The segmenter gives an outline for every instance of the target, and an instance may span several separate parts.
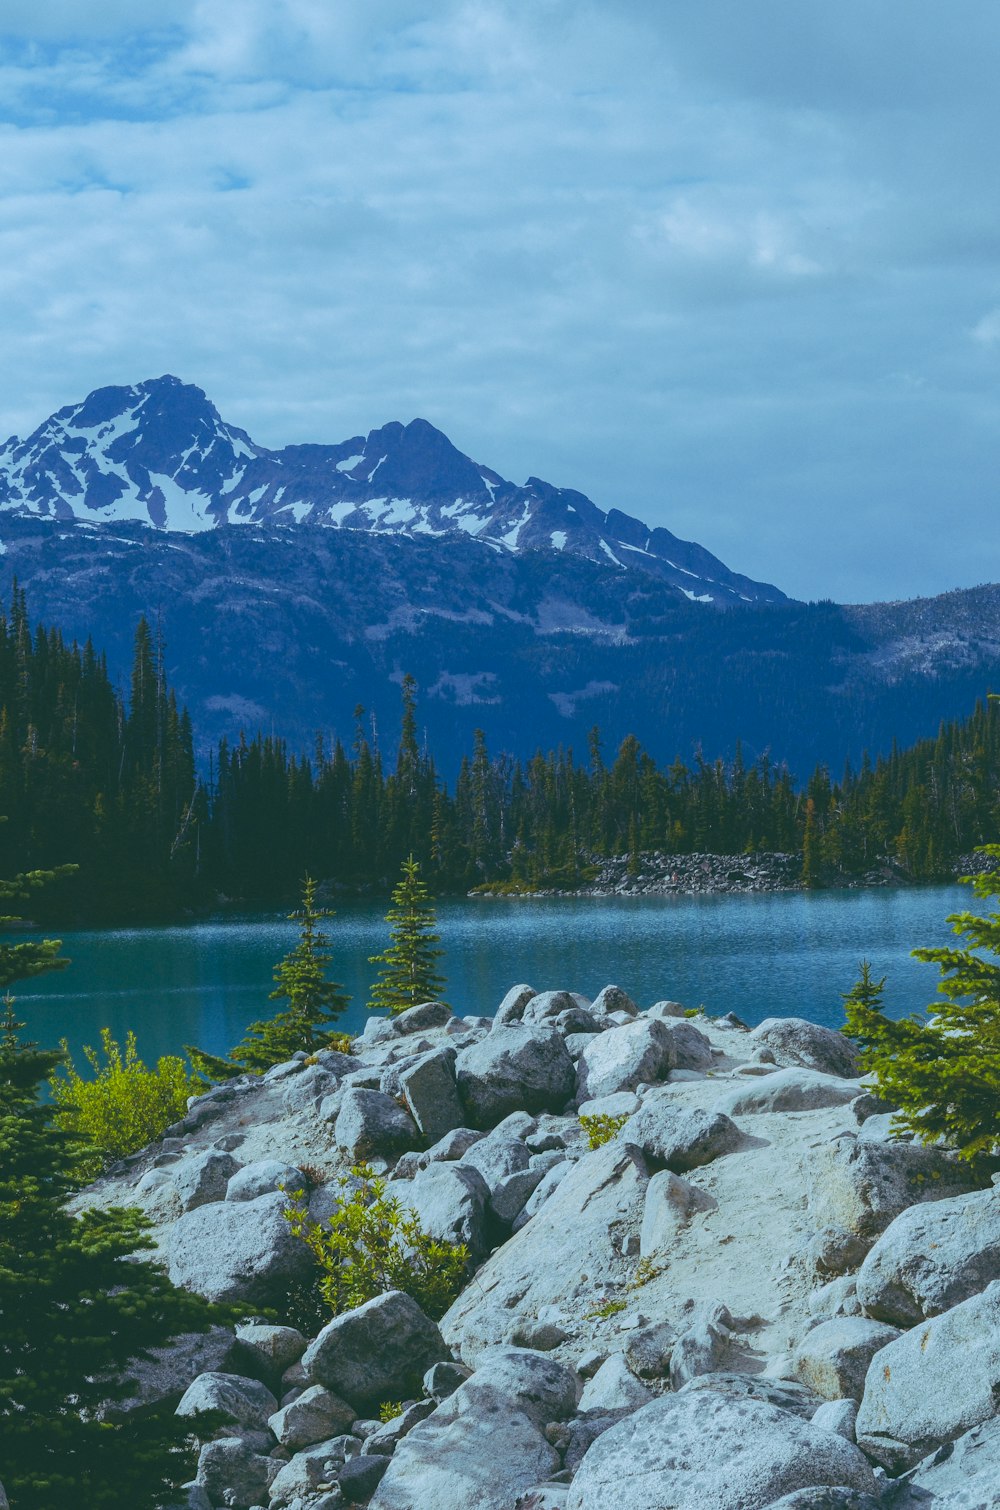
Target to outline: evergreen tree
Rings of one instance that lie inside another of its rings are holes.
[[[327,979],[326,971],[334,956],[328,951],[329,937],[317,924],[334,913],[316,907],[316,882],[307,876],[303,883],[301,908],[288,917],[299,924],[299,943],[273,968],[275,987],[268,999],[289,1001],[289,1007],[271,1018],[251,1023],[244,1040],[221,1059],[191,1046],[185,1048],[196,1070],[213,1080],[230,1078],[241,1073],[262,1073],[274,1065],[288,1060],[299,1050],[312,1053],[329,1046],[335,1036],[334,1025],[350,1004],[340,985]]]
[[[70,1216],[64,1203],[79,1185],[72,1172],[78,1139],[53,1125],[52,1108],[38,1101],[38,1090],[62,1056],[25,1040],[7,988],[0,1023],[0,1469],[14,1510],[155,1510],[190,1476],[189,1423],[161,1415],[115,1417],[103,1407],[129,1394],[126,1365],[183,1332],[206,1329],[219,1313],[198,1297],[173,1287],[163,1269],[136,1256],[151,1245],[142,1213],[115,1209]],[[66,964],[55,940],[0,946],[0,981],[5,986]],[[0,900],[24,895],[47,878],[38,873],[0,884]]]
[[[920,948],[913,951],[916,958],[937,964],[943,976],[937,991],[944,1000],[929,1004],[926,1021],[913,1016],[895,1022],[885,1017],[881,1007],[882,982],[874,983],[865,963],[860,980],[845,1000],[847,1021],[844,1032],[861,1046],[863,1067],[874,1074],[879,1094],[900,1108],[899,1125],[929,1143],[942,1139],[975,1165],[1000,1151],[1000,966],[978,951],[1000,956],[1000,911],[981,917],[964,911],[948,917],[954,932],[968,941],[967,948]],[[1000,897],[1000,871],[971,878],[976,896]],[[987,845],[981,852],[1000,862],[1000,845]]]
[[[423,1002],[438,999],[446,981],[435,972],[435,962],[443,956],[443,950],[435,946],[441,941],[434,930],[436,919],[432,898],[419,874],[420,867],[411,854],[402,866],[402,877],[392,892],[393,905],[385,916],[391,927],[391,946],[382,954],[371,957],[368,962],[382,966],[367,1005],[372,1010],[388,1010],[392,1015]]]

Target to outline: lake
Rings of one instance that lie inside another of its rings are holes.
[[[540,989],[565,988],[593,995],[609,981],[623,986],[643,1007],[665,997],[718,1014],[732,1009],[752,1025],[771,1015],[798,1015],[835,1028],[842,1023],[841,993],[851,989],[861,958],[868,957],[876,976],[887,975],[886,1006],[893,1017],[924,1007],[935,995],[939,972],[910,958],[910,948],[953,940],[945,915],[971,905],[970,888],[950,887],[651,898],[453,900],[438,906],[447,999],[457,1012],[491,1014],[510,985],[525,980]],[[67,1036],[73,1049],[98,1041],[100,1027],[108,1026],[120,1040],[131,1027],[147,1062],[190,1042],[220,1054],[240,1039],[247,1023],[281,1007],[268,1001],[273,965],[297,940],[297,927],[280,915],[212,919],[173,927],[61,932],[70,969],[25,983],[15,994],[32,1036],[48,1046]],[[335,955],[334,975],[354,998],[342,1027],[359,1032],[366,1019],[364,1003],[376,970],[366,961],[388,941],[383,907],[350,902],[328,924]]]

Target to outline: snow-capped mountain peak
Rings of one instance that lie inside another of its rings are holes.
[[[225,525],[320,526],[417,536],[467,535],[498,552],[557,551],[585,557],[618,570],[637,570],[666,580],[689,599],[727,606],[740,603],[785,601],[779,590],[732,572],[706,550],[613,509],[605,513],[582,493],[552,486],[533,475],[520,487],[461,453],[441,431],[419,417],[404,425],[396,421],[336,445],[300,444],[273,451],[255,444],[245,432],[226,423],[201,389],[168,374],[130,387],[104,387],[53,415],[25,440],[12,438],[0,450],[0,513],[94,523],[134,520],[159,530],[189,533]]]

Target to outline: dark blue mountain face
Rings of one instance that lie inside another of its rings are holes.
[[[177,535],[133,523],[105,526],[0,516],[0,596],[8,597],[12,576],[25,586],[31,613],[108,649],[111,668],[126,684],[135,625],[141,612],[163,629],[169,678],[191,710],[202,758],[217,737],[272,730],[307,752],[319,733],[351,743],[358,703],[390,753],[399,729],[399,682],[406,671],[417,677],[419,721],[439,765],[450,778],[481,727],[492,749],[524,756],[562,744],[586,759],[588,730],[599,724],[608,755],[630,731],[661,761],[730,755],[740,739],[747,759],[767,751],[805,779],[819,760],[839,774],[845,761],[935,732],[940,719],[966,714],[987,685],[1000,685],[1000,588],[982,588],[923,603],[846,608],[788,603],[720,615],[678,597],[668,584],[564,553],[500,553],[460,536],[424,539],[356,531],[251,526]]]
[[[168,375],[136,386],[99,389],[78,405],[62,408],[24,441],[12,439],[0,451],[0,512],[15,516],[112,523],[133,521],[162,530],[192,533],[224,525],[319,526],[411,537],[465,537],[490,550],[519,555],[527,551],[582,557],[625,574],[651,576],[681,596],[721,608],[788,601],[778,589],[733,572],[707,550],[612,509],[606,514],[584,495],[531,477],[523,486],[513,484],[458,451],[447,437],[423,419],[390,424],[336,445],[296,445],[273,451],[256,445],[245,432],[226,423],[200,389]]]

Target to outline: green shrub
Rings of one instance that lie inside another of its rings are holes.
[[[399,1417],[403,1411],[403,1403],[400,1401],[383,1401],[379,1407],[379,1420],[384,1424]]]
[[[188,1098],[203,1089],[181,1057],[162,1056],[151,1071],[138,1056],[135,1033],[128,1032],[124,1052],[107,1028],[101,1030],[101,1053],[87,1045],[83,1052],[95,1078],[85,1080],[73,1065],[66,1040],[61,1045],[65,1058],[64,1068],[49,1080],[59,1126],[84,1138],[91,1151],[80,1153],[79,1173],[90,1176],[149,1143],[186,1114]]]
[[[361,1164],[340,1182],[341,1205],[324,1226],[311,1220],[304,1191],[290,1194],[285,1214],[296,1236],[307,1244],[323,1273],[319,1291],[335,1316],[388,1291],[398,1289],[410,1295],[427,1315],[436,1321],[456,1298],[469,1265],[468,1247],[436,1239],[422,1230],[416,1211],[404,1210],[398,1198],[387,1192],[386,1181]]]
[[[937,964],[943,976],[937,991],[943,999],[929,1005],[924,1019],[913,1016],[894,1022],[883,1014],[881,997],[884,981],[873,981],[867,961],[862,963],[860,979],[845,998],[846,1034],[860,1046],[863,1068],[873,1075],[878,1094],[900,1109],[893,1125],[928,1142],[942,1141],[957,1150],[962,1158],[988,1172],[988,1159],[1000,1151],[1000,966],[984,955],[1000,955],[1000,911],[982,918],[966,911],[948,917],[954,932],[968,941],[967,948],[922,948],[912,951],[918,959]],[[1000,873],[992,872],[969,878],[978,897],[1000,897]],[[1000,845],[987,845],[979,851],[1000,860]]]
[[[612,1140],[629,1119],[627,1114],[615,1116],[600,1114],[596,1115],[581,1115],[579,1120],[587,1135],[590,1149],[595,1150]]]

